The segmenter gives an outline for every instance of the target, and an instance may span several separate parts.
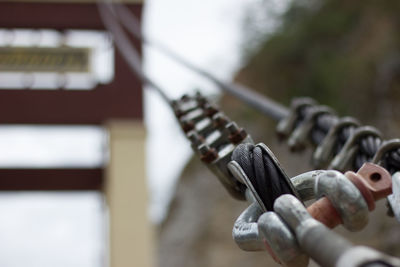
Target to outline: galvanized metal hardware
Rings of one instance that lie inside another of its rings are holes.
[[[388,202],[393,213],[398,222],[400,222],[400,172],[396,172],[392,177],[392,189],[393,193],[392,194],[388,196]]]
[[[299,114],[301,110],[307,107],[313,106],[317,104],[316,103],[313,99],[305,97],[301,98],[296,98],[292,101],[289,113],[290,114],[279,122],[276,129],[278,136],[279,140],[282,140],[287,138],[292,132],[295,129],[296,123],[299,118],[300,114]]]
[[[307,208],[310,214],[316,219],[331,228],[343,223],[346,228],[351,231],[357,231],[362,229],[368,222],[368,211],[372,211],[375,207],[375,202],[391,193],[391,181],[390,174],[383,168],[377,165],[370,163],[365,163],[357,173],[351,172],[347,172],[343,174],[337,171],[313,171],[302,174],[291,179],[292,182],[298,191],[303,201],[311,199],[315,197],[320,198]]]
[[[344,128],[353,126],[354,127],[359,127],[360,123],[355,119],[351,117],[344,117],[337,120],[335,124],[332,126],[320,145],[318,146],[313,154],[312,163],[315,168],[322,168],[327,167],[330,162],[334,156],[334,150],[338,140],[339,134]]]
[[[314,106],[310,112],[306,116],[302,122],[293,132],[290,136],[288,141],[288,145],[291,151],[299,151],[303,150],[309,142],[309,137],[314,126],[317,118],[322,115],[330,114],[334,114],[334,111],[330,108],[326,106]]]
[[[232,122],[226,115],[219,111],[217,107],[209,103],[201,94],[198,93],[194,96],[184,95],[180,100],[173,101],[172,105],[183,130],[186,134],[191,143],[192,148],[195,152],[206,165],[217,177],[231,195],[235,198],[241,200],[245,200],[245,192],[246,186],[231,175],[227,167],[233,151],[238,144],[245,143],[253,143],[252,139],[243,128],[238,127],[236,123]]]
[[[308,266],[309,260],[309,256],[301,250],[295,236],[286,224],[276,212],[266,212],[259,217],[257,224],[260,235],[264,241],[265,247],[274,260],[284,266],[293,267],[304,267]]]
[[[316,197],[320,199],[307,208],[307,212],[315,219],[331,228],[343,223],[348,230],[355,231],[361,230],[368,223],[368,211],[374,209],[374,201],[382,198],[391,193],[391,181],[390,174],[383,168],[375,164],[367,163],[357,173],[351,172],[344,174],[333,170],[325,171],[321,170],[308,172],[292,178],[291,181],[301,200],[305,201]],[[280,220],[273,212],[268,212],[261,215],[265,210],[260,199],[246,176],[236,162],[229,162],[229,168],[233,175],[248,186],[248,191],[253,197],[254,203],[242,213],[235,223],[232,234],[235,241],[243,250],[258,250],[265,249],[279,262],[286,266],[306,266],[308,261],[306,256],[299,248],[295,238],[289,229],[285,228],[285,222]],[[260,240],[264,241],[264,246]]]
[[[300,201],[291,195],[283,195],[276,200],[274,207],[275,211],[294,234],[299,245],[300,249],[322,266],[333,267],[391,266],[400,266],[400,259],[391,257],[368,247],[354,246],[348,241],[341,237],[313,218],[307,211]],[[377,263],[377,265],[372,265],[372,263]]]
[[[265,250],[265,246],[262,238],[259,233],[257,222],[259,218],[264,212],[256,202],[254,202],[247,208],[242,212],[234,224],[232,232],[233,239],[240,248],[245,251],[260,251]]]
[[[329,166],[329,169],[333,169],[341,171],[346,171],[344,170],[350,169],[356,155],[359,149],[359,145],[358,142],[363,138],[367,136],[381,137],[381,133],[374,127],[368,126],[364,126],[356,129],[354,132],[346,142],[344,146],[340,151],[334,158]]]

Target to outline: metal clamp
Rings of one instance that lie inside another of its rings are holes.
[[[350,168],[349,164],[352,164],[359,149],[358,142],[363,138],[367,136],[381,137],[381,133],[374,127],[368,126],[364,126],[356,129],[356,130],[350,137],[346,142],[344,146],[339,153],[335,156],[330,165],[328,169],[333,169],[341,171],[345,171],[345,170]]]
[[[282,140],[287,138],[292,132],[299,117],[299,115],[300,111],[306,107],[312,106],[316,105],[316,103],[313,99],[305,97],[303,98],[296,98],[292,101],[290,109],[289,115],[278,123],[276,130],[279,140]]]
[[[333,114],[334,112],[332,109],[326,106],[315,106],[310,113],[308,113],[304,120],[294,131],[291,135],[288,141],[289,148],[293,151],[299,151],[303,150],[306,146],[317,118],[322,115],[329,114]]]
[[[377,164],[381,164],[383,159],[386,154],[396,149],[399,149],[400,147],[400,139],[390,139],[392,140],[385,141],[382,143],[375,155],[372,161],[373,163]]]
[[[227,165],[231,159],[231,155],[236,146],[241,143],[253,143],[252,139],[243,128],[239,128],[234,122],[232,122],[213,105],[212,106],[206,99],[198,93],[193,97],[185,95],[179,100],[172,102],[175,113],[181,124],[183,131],[187,133],[187,136],[191,143],[192,148],[195,152],[206,165],[218,178],[223,185],[231,195],[233,197],[240,200],[244,200],[246,187],[232,176],[227,168]]]
[[[336,122],[329,130],[327,134],[321,143],[316,149],[313,155],[312,161],[314,168],[322,168],[326,167],[334,156],[334,149],[338,139],[340,133],[344,128],[353,126],[358,128],[361,124],[355,119],[351,117],[343,117],[336,121]]]

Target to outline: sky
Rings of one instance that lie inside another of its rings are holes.
[[[103,265],[105,246],[104,205],[102,196],[98,193],[89,192],[77,193],[0,193],[0,266],[15,267],[71,267],[98,267]],[[201,1],[189,0],[147,0],[145,6],[143,28],[146,35],[151,39],[161,42],[192,62],[225,80],[229,80],[240,65],[244,17],[249,7],[259,5],[264,0],[205,0]],[[82,166],[93,167],[102,165],[104,161],[105,133],[103,129],[95,127],[55,128],[46,127],[36,128],[27,126],[15,127],[2,126],[0,130],[0,167],[11,166],[27,167],[54,166]],[[154,223],[159,223],[165,215],[177,181],[183,168],[192,154],[190,147],[171,112],[158,95],[147,87],[144,94],[145,109],[145,122],[148,130],[147,143],[147,168],[150,197],[149,215]],[[144,68],[146,73],[166,90],[171,99],[179,97],[184,93],[189,93],[199,88],[205,95],[216,97],[218,90],[213,84],[178,65],[153,49],[144,47]],[[285,8],[280,0],[270,0],[279,8]]]

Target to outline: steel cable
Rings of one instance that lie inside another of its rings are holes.
[[[281,194],[292,194],[292,190],[286,181],[269,156],[268,152],[264,150],[261,146],[256,146],[252,144],[241,144],[235,148],[232,155],[232,159],[238,163],[246,174],[263,202],[267,210],[273,210],[273,203]]]

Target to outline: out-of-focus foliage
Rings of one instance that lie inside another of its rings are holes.
[[[238,80],[274,98],[287,104],[293,96],[310,96],[316,98],[319,102],[332,106],[338,110],[340,114],[350,114],[370,123],[382,117],[391,117],[400,114],[397,103],[400,99],[400,0],[358,0],[354,1],[338,0],[293,0],[291,6],[282,17],[281,26],[273,33],[268,35],[262,43],[250,51],[246,51],[246,64],[237,76]],[[252,39],[246,40],[251,45]]]

